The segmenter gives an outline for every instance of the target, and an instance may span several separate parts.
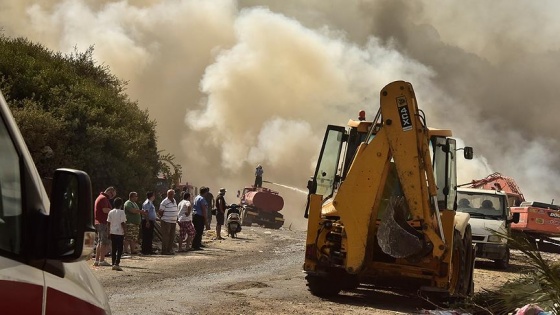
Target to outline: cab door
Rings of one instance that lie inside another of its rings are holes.
[[[323,200],[327,199],[333,196],[339,176],[338,171],[340,163],[341,151],[342,145],[345,139],[345,127],[329,125],[326,130],[325,135],[314,175],[309,181],[307,187],[309,189],[307,207],[306,205],[305,217],[308,218],[309,206],[309,196],[314,194],[322,196]]]
[[[24,224],[25,218],[23,214],[24,204],[24,160],[21,155],[14,140],[15,135],[10,132],[9,125],[2,115],[0,118],[0,146],[1,150],[0,157],[0,298],[0,314],[43,314],[44,294],[45,281],[43,271],[27,264],[30,260],[25,249],[23,237],[31,238],[30,233],[23,233],[26,228]],[[41,230],[41,225],[37,224],[34,230]]]

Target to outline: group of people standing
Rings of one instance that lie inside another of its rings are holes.
[[[121,270],[120,261],[123,253],[127,248],[131,254],[137,254],[138,238],[142,234],[141,251],[142,255],[151,255],[156,254],[153,250],[153,238],[156,219],[160,219],[162,244],[161,255],[175,255],[173,248],[176,234],[176,226],[179,225],[179,232],[178,251],[201,250],[205,247],[202,243],[202,238],[205,228],[209,230],[214,204],[216,208],[216,239],[221,240],[225,239],[221,236],[221,227],[224,223],[226,207],[224,196],[227,190],[221,188],[215,200],[208,187],[201,187],[199,193],[191,204],[191,194],[186,191],[181,192],[180,200],[175,199],[176,192],[172,189],[167,190],[166,198],[162,200],[157,210],[154,204],[155,196],[154,192],[147,192],[146,199],[140,208],[137,202],[139,195],[135,192],[129,192],[129,198],[124,204],[121,198],[116,198],[116,190],[113,186],[100,193],[95,202],[95,223],[97,234],[97,243],[94,266],[112,266],[113,270]],[[112,265],[105,261],[105,255],[111,247]]]

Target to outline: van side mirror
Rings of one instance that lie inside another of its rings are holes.
[[[54,174],[52,185],[48,236],[49,242],[47,250],[47,258],[69,262],[87,258],[93,251],[95,236],[95,229],[93,225],[93,211],[91,182],[89,177],[85,172],[71,169],[57,169]]]

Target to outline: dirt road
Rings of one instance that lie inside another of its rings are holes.
[[[243,230],[236,239],[227,238],[222,241],[211,241],[211,232],[203,238],[207,247],[203,251],[180,253],[174,256],[134,256],[122,259],[122,272],[114,271],[109,267],[91,267],[106,289],[113,314],[315,314],[412,314],[431,307],[412,293],[397,293],[364,286],[351,292],[344,292],[339,296],[330,300],[315,297],[308,292],[302,269],[305,231],[275,230],[266,229],[254,226]],[[475,277],[476,290],[489,289],[517,276],[523,265],[520,255],[512,254],[512,268],[507,272],[495,271],[490,263],[478,262]]]

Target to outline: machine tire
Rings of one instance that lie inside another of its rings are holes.
[[[505,257],[502,259],[498,259],[494,261],[496,269],[497,268],[503,270],[505,270],[509,268],[510,252],[510,250],[508,246],[506,249]]]
[[[245,209],[242,209],[241,212],[240,218],[240,222],[242,226],[251,226],[252,224],[252,220],[247,214]]]
[[[357,275],[351,274],[346,274],[340,279],[341,285],[342,283],[341,288],[346,291],[353,290],[359,287],[360,283],[359,278]]]
[[[466,251],[466,265],[464,287],[465,294],[469,296],[474,293],[474,281],[473,277],[474,267],[475,252],[472,248],[472,229],[469,223],[466,228],[463,239],[463,243]]]
[[[471,263],[467,260],[468,256],[464,241],[459,231],[454,230],[452,260],[452,267],[453,265],[452,273],[450,281],[451,283],[450,288],[454,288],[454,293],[452,297],[455,298],[466,296],[468,292],[469,286],[464,284],[468,283],[469,279],[464,279],[469,277],[467,271],[468,267],[466,266]]]
[[[306,277],[307,283],[308,288],[311,293],[312,294],[319,297],[331,297],[339,294],[342,289],[341,281],[334,281],[333,277],[327,276],[309,275],[309,273]]]

